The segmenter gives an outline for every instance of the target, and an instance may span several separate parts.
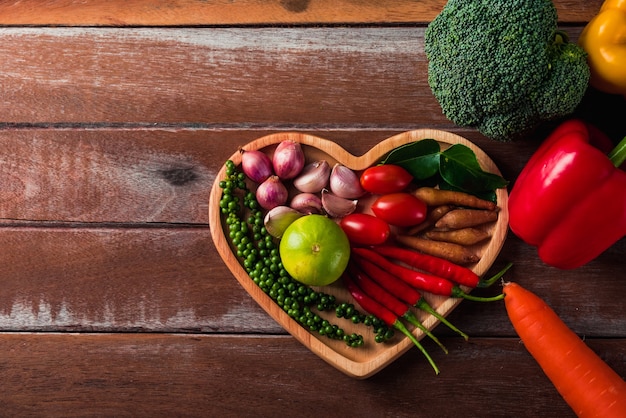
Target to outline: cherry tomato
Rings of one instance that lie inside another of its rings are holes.
[[[388,238],[390,234],[390,227],[385,221],[372,215],[363,213],[353,213],[342,218],[340,222],[341,227],[347,236],[349,241],[354,244],[365,245],[378,245],[384,243]]]
[[[390,164],[370,167],[361,174],[360,181],[362,187],[368,192],[376,194],[384,194],[401,192],[412,182],[413,176],[401,166]]]
[[[392,193],[381,196],[373,203],[371,208],[375,215],[390,224],[396,226],[403,227],[414,226],[424,221],[427,213],[427,205],[420,199],[409,193]]]

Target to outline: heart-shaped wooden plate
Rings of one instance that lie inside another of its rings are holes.
[[[355,378],[364,379],[376,373],[414,346],[406,336],[399,334],[386,343],[374,343],[372,334],[362,325],[353,325],[349,320],[338,320],[333,313],[326,314],[330,322],[336,323],[349,333],[355,332],[365,336],[365,346],[350,349],[344,342],[312,334],[287,315],[280,307],[252,281],[233,252],[226,235],[219,206],[221,195],[220,180],[225,179],[225,166],[218,174],[211,191],[209,206],[209,217],[211,233],[217,250],[237,280],[256,302],[289,333],[325,361],[346,374]],[[462,137],[445,131],[426,129],[420,129],[399,134],[380,142],[362,156],[354,156],[335,143],[313,135],[293,132],[272,134],[255,140],[244,146],[245,150],[262,150],[270,155],[277,144],[288,139],[301,143],[307,162],[325,159],[332,165],[338,162],[358,172],[377,163],[392,150],[402,145],[427,138],[437,139],[443,149],[459,142],[473,150],[481,167],[486,171],[501,174],[494,163],[479,147]],[[498,205],[500,209],[498,221],[491,226],[491,238],[482,244],[478,244],[475,249],[481,257],[480,261],[470,268],[477,274],[482,277],[495,261],[503,245],[508,229],[507,190],[503,188],[496,191]],[[426,294],[425,298],[442,316],[447,316],[462,300]],[[326,293],[335,295],[340,300],[356,304],[339,281],[323,289]],[[438,321],[432,316],[414,308],[415,314],[430,331],[438,325]],[[230,158],[238,166],[241,161],[241,154],[238,150]],[[424,337],[423,332],[413,328],[412,333],[419,339]]]

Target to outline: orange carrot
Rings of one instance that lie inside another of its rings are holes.
[[[505,305],[510,320],[526,348],[535,359],[567,403],[579,417],[626,417],[626,382],[584,343],[557,315],[545,302],[536,295],[515,283],[506,283],[504,287]]]

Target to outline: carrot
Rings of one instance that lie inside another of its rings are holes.
[[[496,221],[498,218],[498,211],[479,209],[454,209],[446,214],[435,223],[435,228],[442,229],[458,229],[477,226]]]
[[[464,228],[444,231],[434,230],[428,231],[424,234],[427,238],[438,241],[450,242],[456,244],[468,246],[476,244],[485,240],[491,236],[489,232],[475,227]]]
[[[496,210],[496,205],[494,202],[482,199],[470,194],[461,191],[443,190],[430,187],[422,187],[415,190],[413,194],[430,206],[449,205],[468,207],[491,210]]]
[[[567,403],[579,417],[626,417],[626,382],[583,342],[557,315],[545,302],[536,295],[515,283],[505,283],[504,288],[506,311],[515,329],[528,351],[535,359]]]
[[[448,260],[456,264],[465,265],[479,261],[480,257],[467,247],[452,243],[437,241],[421,238],[416,236],[398,235],[395,240],[406,246],[422,252]]]

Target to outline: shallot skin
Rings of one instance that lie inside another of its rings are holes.
[[[269,157],[264,153],[258,150],[244,151],[246,150],[241,149],[241,164],[244,174],[253,181],[260,184],[269,178],[273,173],[273,164]]]
[[[279,143],[272,158],[272,162],[275,174],[282,180],[293,179],[302,171],[305,163],[305,156],[300,143],[290,140],[286,140]]]
[[[261,207],[267,210],[273,209],[274,207],[283,205],[287,202],[288,196],[288,191],[285,185],[283,184],[278,176],[273,175],[259,185],[256,191],[256,197],[258,202]]]

